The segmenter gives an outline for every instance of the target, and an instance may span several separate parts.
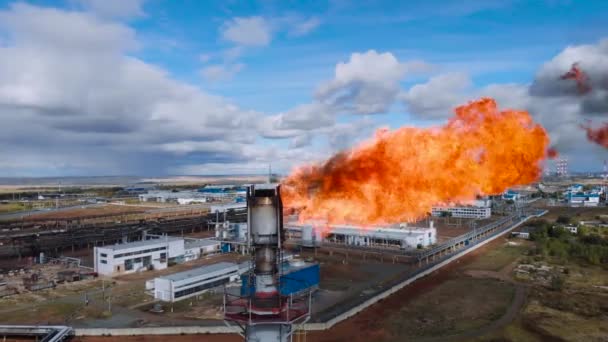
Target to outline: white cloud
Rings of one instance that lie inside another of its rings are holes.
[[[199,55],[199,61],[202,63],[206,63],[210,61],[212,57],[211,54],[203,53]]]
[[[236,44],[246,46],[265,46],[269,44],[272,38],[270,25],[264,18],[257,16],[252,17],[236,17],[226,22],[221,26],[220,30],[222,38]]]
[[[223,51],[223,57],[225,61],[230,62],[234,61],[238,58],[243,54],[244,50],[242,46],[236,46],[231,48],[230,48]]]
[[[321,20],[316,17],[311,17],[309,19],[293,23],[292,27],[290,30],[290,34],[297,37],[299,36],[303,36],[311,32],[317,28],[321,24]]]
[[[532,84],[491,84],[478,89],[472,88],[469,75],[460,73],[445,74],[433,77],[425,83],[416,85],[403,93],[401,97],[412,114],[424,118],[433,119],[446,118],[450,116],[454,107],[473,99],[488,96],[496,99],[501,110],[509,109],[526,110],[550,133],[552,145],[576,167],[592,165],[599,170],[598,160],[606,159],[607,151],[586,139],[585,132],[579,126],[589,120],[599,124],[608,110],[608,40],[603,40],[595,44],[587,44],[567,47],[540,67]],[[574,62],[588,75],[590,91],[582,94],[574,80],[563,80],[560,76],[569,71]]]
[[[86,9],[103,17],[115,17],[124,18],[140,16],[144,15],[143,5],[146,0],[70,0],[73,2],[78,4]]]
[[[312,141],[312,135],[310,132],[306,132],[293,138],[292,139],[290,143],[289,148],[293,149],[296,148],[300,148],[305,147],[310,145]]]
[[[347,63],[341,62],[336,65],[334,79],[320,85],[315,93],[318,100],[340,108],[345,111],[360,114],[373,114],[385,112],[395,100],[400,88],[399,82],[403,79],[407,71],[406,67],[402,64],[390,53],[378,53],[372,49],[364,53],[353,53]]]
[[[335,122],[335,117],[336,113],[334,109],[322,103],[314,102],[309,104],[300,105],[279,114],[267,117],[258,124],[258,129],[263,137],[270,138],[291,138],[299,136],[308,131],[316,130],[325,127],[332,126]]]
[[[453,113],[452,109],[457,105],[461,104],[471,97],[471,82],[467,74],[461,73],[447,73],[430,78],[426,83],[413,85],[409,90],[402,93],[400,97],[405,103],[410,113],[427,119],[437,119],[450,117]]]
[[[0,129],[0,142],[7,153],[0,153],[0,163],[17,155],[24,160],[50,160],[49,156],[67,162],[49,164],[49,171],[63,169],[64,175],[72,172],[102,174],[131,173],[163,173],[178,162],[178,152],[185,153],[194,160],[221,163],[247,160],[247,156],[241,153],[240,147],[255,141],[256,132],[252,130],[261,114],[241,109],[226,99],[206,93],[196,87],[173,79],[166,70],[126,55],[137,43],[134,32],[125,25],[82,12],[71,12],[16,3],[0,13],[0,33],[11,38],[0,49],[0,115],[3,119]],[[207,143],[221,140],[225,145]],[[37,168],[39,173],[46,172]]]
[[[238,73],[244,68],[244,64],[240,63],[229,65],[212,65],[205,67],[201,71],[201,75],[207,80],[212,82],[225,81],[230,80]]]

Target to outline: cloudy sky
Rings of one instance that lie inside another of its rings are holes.
[[[263,173],[271,162],[273,169],[284,173],[300,163],[322,159],[373,134],[375,128],[409,126],[427,127],[445,122],[454,106],[482,96],[495,96],[500,106],[527,110],[550,131],[554,146],[569,159],[572,171],[600,170],[608,152],[586,141],[581,125],[589,119],[599,123],[608,121],[608,1],[526,0],[365,1],[331,0],[308,2],[262,0],[258,1],[130,0],[0,1],[0,176],[141,175]],[[589,75],[594,90],[581,96],[573,82],[559,81],[559,77],[576,61]]]

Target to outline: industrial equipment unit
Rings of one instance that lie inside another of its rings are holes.
[[[255,284],[253,289],[244,294],[231,294],[225,291],[225,321],[233,322],[243,327],[246,340],[252,342],[274,341],[281,342],[290,341],[294,330],[294,325],[303,323],[310,318],[310,291],[305,291],[297,295],[285,295],[281,293],[282,270],[281,265],[284,235],[280,186],[268,184],[251,186],[247,192],[248,223],[247,242],[251,257],[251,268],[247,276],[247,284]]]

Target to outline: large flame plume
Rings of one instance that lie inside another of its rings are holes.
[[[578,63],[574,63],[569,71],[563,74],[560,78],[564,80],[572,79],[576,81],[580,95],[584,95],[592,90],[587,73],[579,67]],[[580,127],[585,130],[586,134],[588,140],[606,148],[608,148],[608,123],[605,123],[601,126],[596,128],[592,127],[592,123],[589,119],[585,124],[581,124]]]
[[[285,207],[300,208],[300,221],[322,220],[332,223],[374,224],[413,221],[425,216],[435,204],[464,203],[475,199],[477,195],[498,194],[513,186],[533,182],[541,176],[542,162],[548,155],[549,137],[543,127],[535,123],[527,112],[514,110],[499,111],[494,99],[484,98],[455,109],[455,115],[443,126],[424,129],[412,127],[403,127],[394,131],[379,130],[374,138],[359,145],[350,150],[338,154],[323,163],[299,167],[282,182]]]
[[[603,147],[608,148],[608,123],[604,123],[601,127],[595,128],[591,127],[590,121],[585,124],[581,126],[586,132],[587,139]]]
[[[579,93],[584,94],[590,91],[591,87],[589,84],[589,80],[587,74],[579,67],[578,63],[574,63],[569,71],[563,74],[560,78],[564,80],[572,79],[576,81]]]

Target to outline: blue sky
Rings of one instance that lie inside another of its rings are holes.
[[[510,95],[502,85],[514,84],[524,92],[555,59],[567,64],[568,47],[595,46],[608,36],[608,2],[555,0],[537,1],[309,1],[82,0],[34,0],[22,2],[0,1],[0,45],[12,53],[1,62],[19,64],[13,76],[1,81],[0,102],[5,108],[0,110],[12,132],[23,129],[33,120],[41,131],[30,145],[4,139],[5,146],[15,145],[21,158],[15,163],[10,147],[0,151],[0,161],[6,161],[5,175],[145,174],[263,172],[267,163],[276,163],[278,171],[287,172],[293,165],[323,158],[370,135],[375,127],[426,126],[444,122],[453,106],[487,93],[490,85],[499,85],[497,97]],[[582,133],[547,125],[566,156],[571,153],[577,169],[599,169],[596,159],[605,159],[603,150],[585,143]],[[62,59],[73,63],[67,82],[73,82],[73,99],[55,93],[64,81],[47,77]],[[436,85],[446,84],[444,76],[452,80],[451,87],[437,89],[438,100],[423,98],[411,89],[440,76]],[[528,104],[542,112],[544,99],[510,98],[505,101],[509,105]],[[44,62],[37,68],[28,68],[19,56],[35,54]],[[577,121],[586,113],[563,113],[564,121]],[[356,69],[353,55],[360,54],[367,70]],[[65,118],[63,110],[81,116],[77,125]],[[338,63],[344,63],[347,75],[342,78],[335,73]],[[550,114],[532,113],[543,124],[551,120]],[[398,76],[391,77],[392,70],[375,70],[380,65],[393,65]],[[341,94],[353,94],[355,98],[339,104]],[[24,79],[40,77],[48,88]],[[76,127],[93,127],[86,138]],[[14,108],[24,112],[21,119],[14,119]],[[110,85],[100,90],[98,76]],[[582,158],[576,155],[587,150],[593,157]],[[189,94],[185,102],[179,99],[184,90]],[[105,96],[91,100],[92,95],[101,93]],[[108,93],[116,81],[116,91]],[[129,79],[142,78],[142,84]]]

